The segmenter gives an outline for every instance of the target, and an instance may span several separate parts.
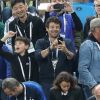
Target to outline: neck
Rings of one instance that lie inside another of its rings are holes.
[[[22,93],[24,89],[23,85],[21,84],[20,83],[19,89],[20,93]]]
[[[26,15],[20,18],[19,18],[22,23],[26,23],[25,22],[27,18],[27,13]]]
[[[49,39],[51,43],[56,39],[58,38],[55,38],[49,37]]]
[[[25,54],[25,52],[20,53],[21,56],[24,56]]]

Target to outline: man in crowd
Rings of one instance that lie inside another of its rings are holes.
[[[46,100],[44,93],[41,87],[38,83],[30,81],[21,83],[16,80],[17,79],[11,78],[7,78],[3,80],[2,84],[2,88],[5,94],[9,96],[9,100]]]
[[[37,40],[36,44],[35,48],[36,46],[36,51],[35,53],[37,61],[38,62],[40,71],[39,72],[39,76],[40,82],[44,89],[47,95],[48,98],[49,95],[49,90],[53,81],[56,76],[57,75],[62,71],[66,71],[70,73],[73,73],[73,67],[71,62],[74,58],[74,50],[70,40],[68,39],[64,39],[59,36],[60,28],[61,30],[61,24],[60,20],[56,17],[52,17],[48,19],[46,23],[46,29],[48,33],[49,34],[44,37],[44,38]]]
[[[100,67],[99,68],[100,64],[100,18],[97,18],[93,19],[90,23],[90,32],[91,32],[87,40],[83,42],[80,48],[79,55],[79,64],[78,68],[79,74],[79,82],[82,84],[86,99],[92,95],[92,93],[96,93],[96,92],[98,93],[96,88],[99,84],[100,85],[99,82],[100,84],[100,71],[99,73]],[[100,86],[98,87],[100,90]]]
[[[33,45],[35,45],[36,40],[44,36],[45,32],[45,30],[44,25],[42,21],[39,17],[33,16],[31,14],[27,13],[27,9],[28,9],[26,2],[23,0],[12,0],[11,4],[12,8],[16,13],[17,18],[14,19],[9,25],[9,30],[12,31],[16,32],[16,34],[12,39],[12,45],[14,45],[14,40],[16,36],[28,37],[26,38],[30,39],[30,43],[33,48]]]

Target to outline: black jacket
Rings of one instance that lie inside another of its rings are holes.
[[[87,17],[86,22],[84,28],[84,38],[85,40],[88,36],[90,29],[90,24],[91,20],[95,18],[95,16],[90,16],[92,17]]]
[[[18,81],[23,82],[25,81],[22,74],[22,72],[20,64],[18,58],[18,56],[20,57],[23,67],[26,79],[28,79],[26,81],[28,81],[29,73],[29,67],[28,63],[29,63],[28,57],[30,57],[31,63],[31,75],[30,80],[33,81],[38,81],[38,66],[36,62],[34,57],[34,53],[29,53],[31,54],[26,53],[24,56],[20,56],[19,54],[15,53],[6,52],[2,50],[2,45],[3,47],[4,42],[0,41],[0,56],[1,56],[8,60],[11,64],[12,73],[12,77],[16,78]]]
[[[80,88],[78,87],[74,88],[76,89],[70,90],[69,90],[67,95],[66,96],[62,95],[60,90],[56,88],[51,88],[50,93],[50,100],[83,100],[83,96]]]
[[[20,36],[17,26],[18,26],[23,36],[29,38],[30,40],[30,24],[32,21],[32,27],[31,25],[32,29],[31,32],[32,30],[32,41],[35,46],[35,44],[36,40],[44,36],[45,34],[45,29],[44,25],[42,21],[39,17],[33,16],[29,14],[28,13],[28,17],[26,21],[24,22],[26,23],[22,23],[18,18],[15,18],[9,25],[9,30],[12,31],[17,32],[15,37],[12,38],[12,42],[14,46],[14,40],[16,36]]]
[[[60,73],[62,71],[66,71],[70,73],[73,73],[74,65],[73,67],[72,62],[74,60],[68,60],[67,57],[63,52],[59,51],[58,57],[58,61],[55,72],[54,71],[51,60],[52,58],[52,52],[53,52],[52,50],[46,58],[42,58],[41,54],[40,52],[45,49],[47,49],[50,45],[50,41],[49,43],[48,35],[47,37],[37,40],[35,47],[36,49],[35,56],[39,65],[40,72],[39,73],[40,80],[42,81],[47,80],[45,81],[49,80],[47,81],[53,81],[54,77]],[[70,51],[74,53],[74,49],[70,40],[69,39],[65,39],[66,46]]]

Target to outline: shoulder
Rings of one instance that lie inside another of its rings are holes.
[[[21,83],[25,85],[27,86],[34,87],[41,87],[39,83],[32,81],[28,81],[26,82]]]
[[[93,46],[93,44],[94,42],[90,40],[85,40],[81,45],[81,47],[88,47],[92,48]]]
[[[64,40],[67,45],[70,45],[72,43],[71,39],[64,39]]]
[[[88,16],[86,19],[87,22],[89,22],[96,17],[94,16]]]
[[[82,94],[82,91],[80,87],[78,86],[74,87],[76,88],[70,90],[72,94],[74,94],[78,95]]]
[[[48,41],[49,40],[44,37],[39,39],[36,41],[36,44],[46,44]]]
[[[54,94],[54,93],[58,93],[60,90],[56,87],[52,87],[51,89],[50,87],[50,92]]]
[[[28,14],[30,20],[34,21],[32,22],[37,22],[42,21],[40,17],[34,16],[30,14]]]

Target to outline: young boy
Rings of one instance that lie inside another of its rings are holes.
[[[30,53],[28,53],[28,51],[30,44],[29,40],[23,37],[18,37],[15,39],[15,43],[14,48],[15,46],[15,52],[13,53],[6,52],[2,50],[2,47],[5,42],[8,38],[13,38],[11,37],[15,36],[16,33],[15,33],[11,31],[9,32],[1,39],[0,44],[0,56],[2,56],[8,60],[11,64],[12,68],[12,77],[16,78],[17,80],[21,82],[28,81],[38,81],[38,66],[34,58],[34,52]]]

